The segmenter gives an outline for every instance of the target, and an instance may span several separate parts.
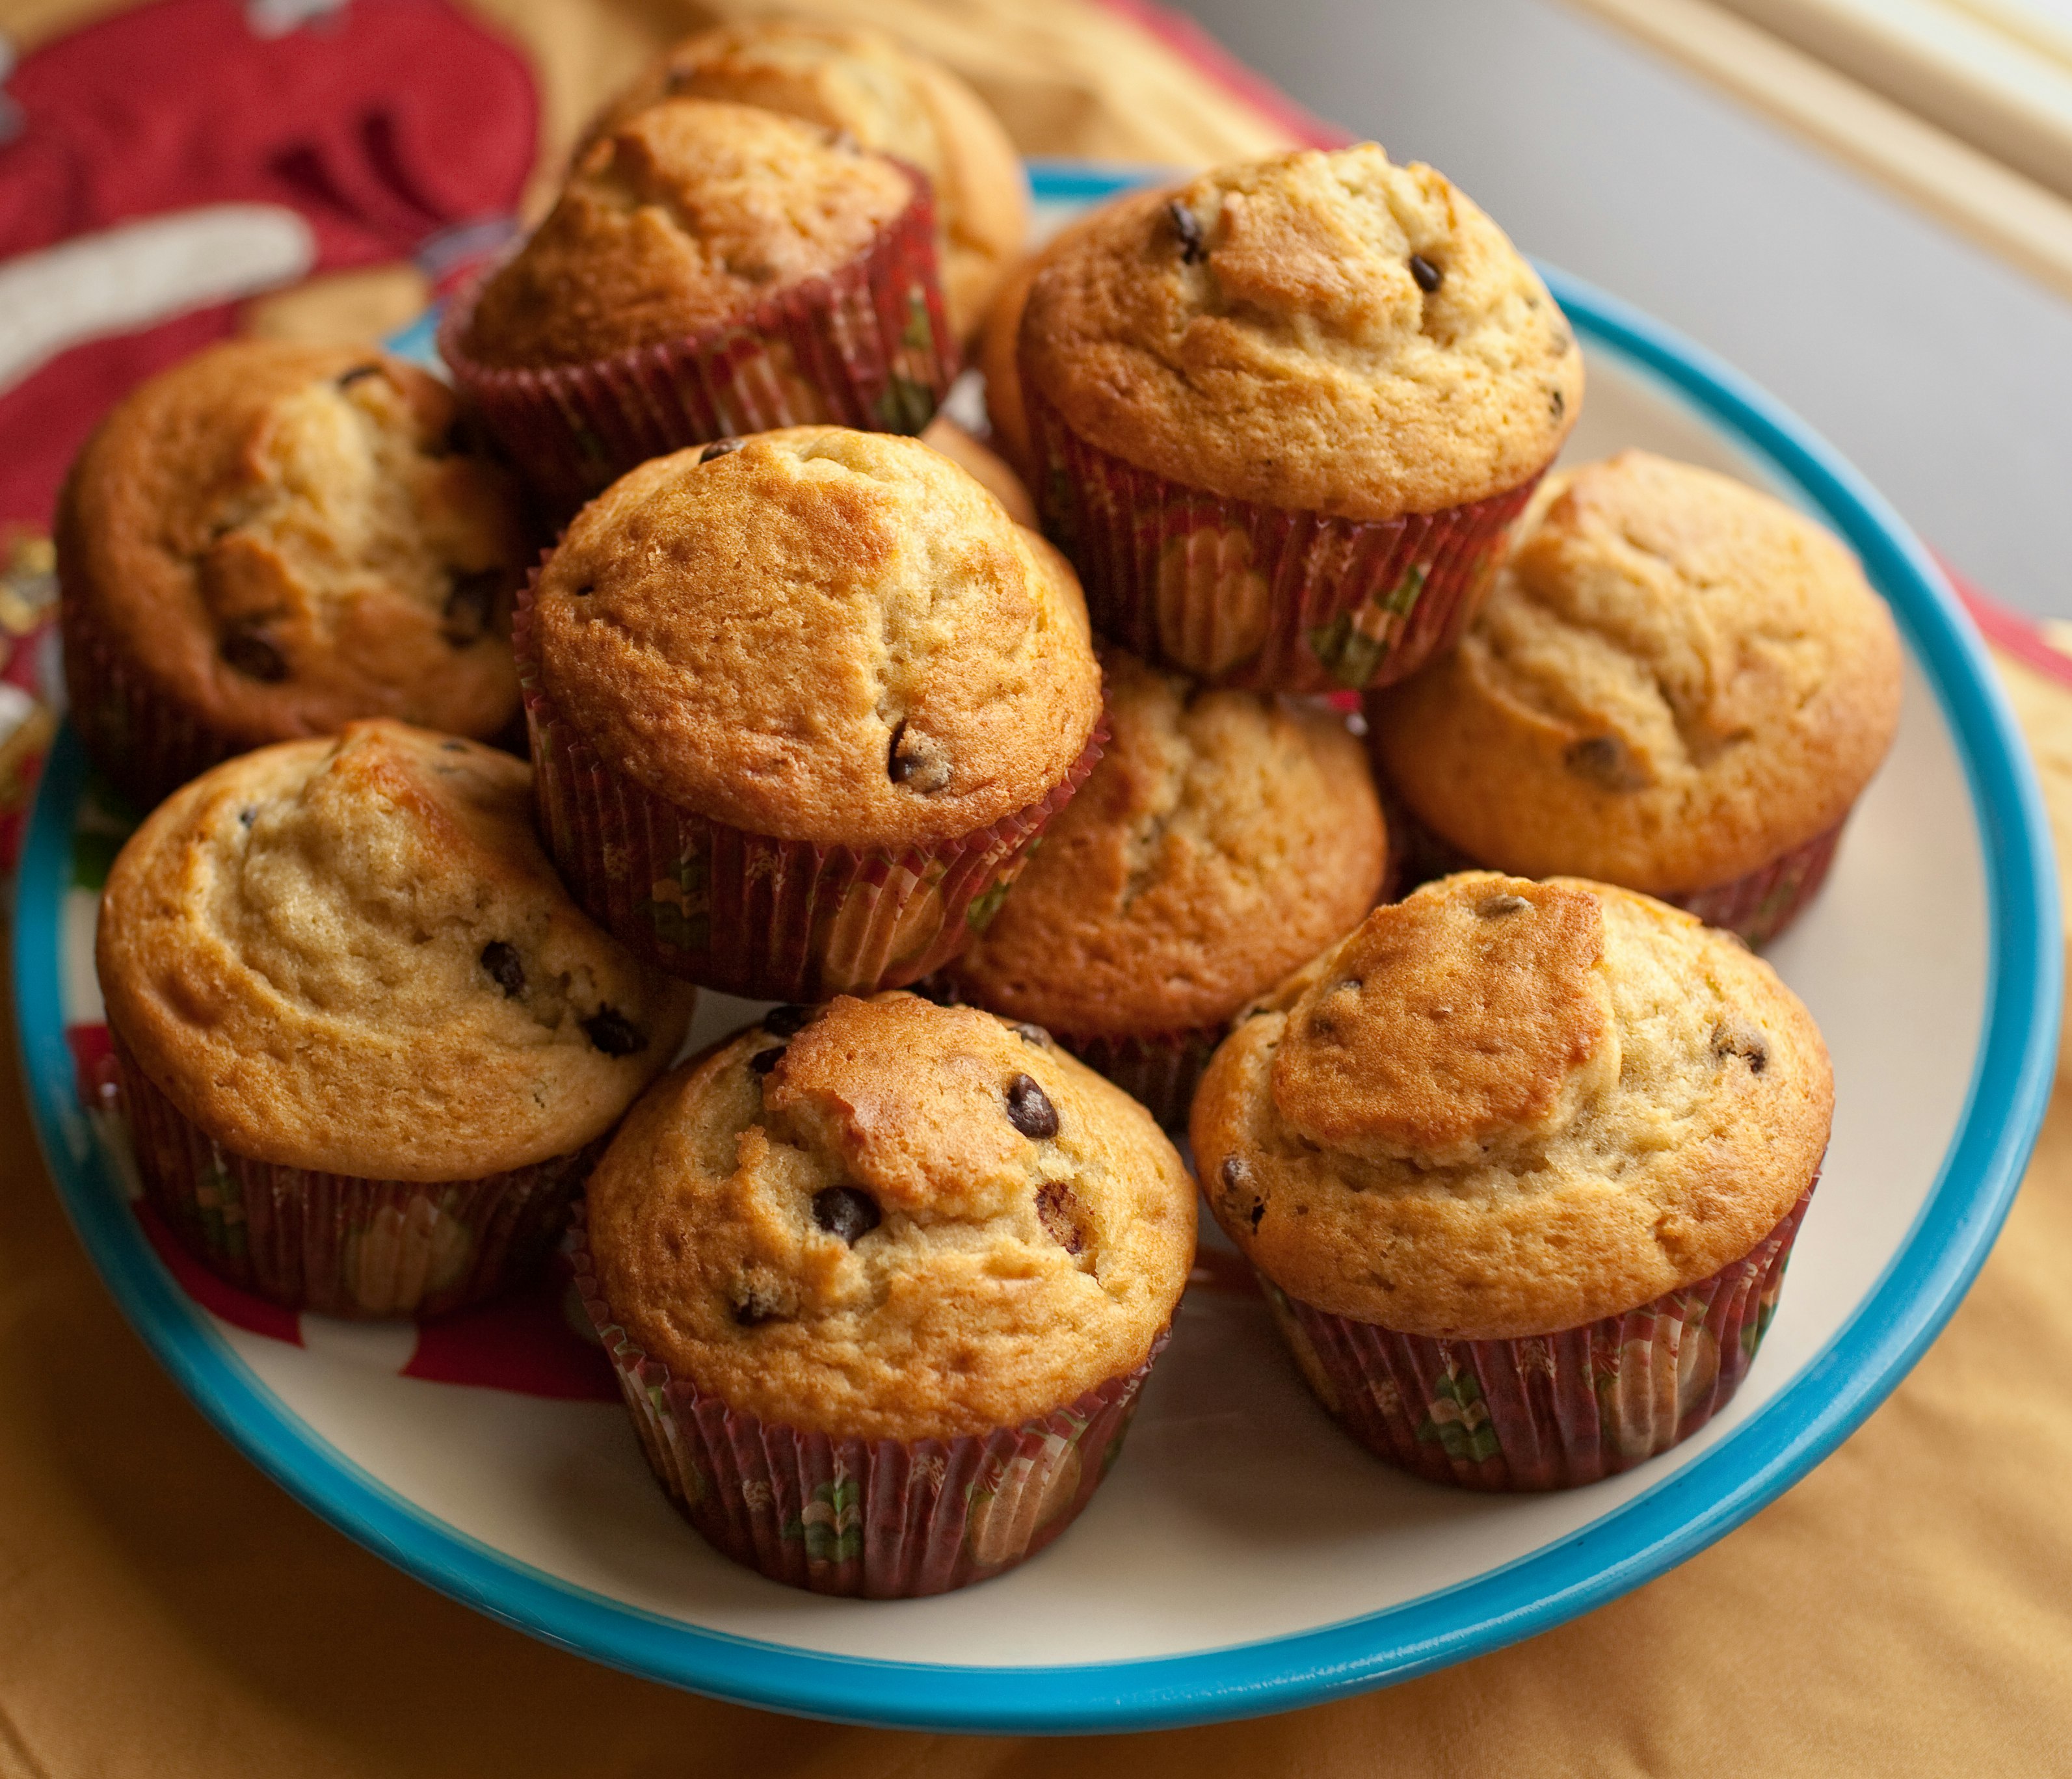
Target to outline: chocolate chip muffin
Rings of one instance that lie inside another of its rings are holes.
[[[451,306],[440,347],[459,384],[545,496],[565,502],[591,494],[643,460],[702,441],[814,421],[915,433],[928,421],[956,366],[937,279],[932,203],[925,176],[817,125],[755,106],[672,98],[636,112],[601,134],[582,154],[553,211],[520,250],[471,297]]]
[[[1111,739],[1083,790],[1054,824],[1002,909],[948,973],[960,998],[1040,1026],[1140,1099],[1165,1124],[1182,1128],[1200,1071],[1235,1013],[1357,923],[1380,895],[1388,860],[1388,836],[1362,749],[1336,711],[1236,690],[1208,691],[1110,649],[1103,657]]]
[[[574,890],[596,918],[656,963],[707,985],[760,998],[804,998],[912,981],[948,960],[1004,894],[1032,840],[1092,767],[1101,709],[1100,674],[1070,567],[953,462],[915,440],[804,427],[658,458],[624,478],[578,516],[522,606],[517,634],[546,835]]]
[[[122,848],[104,893],[97,939],[98,970],[146,1189],[183,1241],[212,1268],[278,1302],[346,1315],[434,1313],[486,1296],[541,1259],[601,1140],[680,1043],[695,992],[648,976],[569,900],[532,833],[528,768],[486,746],[383,721],[351,725],[341,737],[279,744],[221,765],[164,802]]]
[[[580,1277],[652,1464],[697,1529],[726,1555],[796,1586],[878,1596],[935,1592],[996,1573],[1041,1549],[1079,1512],[1115,1455],[1138,1389],[1163,1339],[1193,1261],[1193,1183],[1171,1144],[1129,1097],[1043,1040],[984,1013],[894,993],[810,1009],[790,1005],[665,1078],[639,1103],[590,1179]]]
[[[1624,1469],[1696,1431],[1736,1388],[1769,1321],[1789,1249],[1827,1143],[1834,1098],[1831,1064],[1812,1018],[1771,970],[1729,937],[1652,899],[1602,884],[1467,873],[1440,880],[1383,909],[1258,1005],[1214,1058],[1195,1100],[1190,1133],[1214,1215],[1260,1272],[1305,1376],[1348,1430],[1387,1459],[1436,1479],[1493,1489],[1566,1486]]]
[[[1511,524],[1577,416],[1582,364],[1572,335],[1539,277],[1487,216],[1433,168],[1394,166],[1371,143],[1218,169],[1172,193],[1145,193],[1114,206],[1047,253],[1030,288],[1018,339],[1022,384],[1044,517],[1084,578],[1097,627],[1139,651],[1219,681],[1295,692],[1388,682],[1449,645],[1484,585]]]
[[[660,55],[607,110],[599,129],[607,129],[665,97],[689,97],[756,105],[849,134],[864,148],[890,155],[927,175],[933,189],[944,294],[952,327],[961,339],[972,334],[1026,234],[1029,218],[1027,183],[1018,156],[998,121],[967,84],[938,62],[903,49],[880,31],[759,19],[728,25],[689,36]]]
[[[1457,651],[1408,683],[1369,701],[1375,757],[1412,816],[1453,857],[1530,875],[1574,872],[1662,896],[1759,944],[1783,929],[1823,880],[1845,819],[1891,746],[1901,709],[1901,656],[1894,624],[1848,551],[1827,531],[1770,497],[1713,472],[1633,450],[1551,479],[1552,487]]]
[[[100,769],[143,807],[229,754],[299,736],[331,734],[356,718],[386,715],[476,737],[497,735],[516,717],[518,691],[508,640],[511,604],[528,556],[520,515],[508,479],[474,447],[446,387],[418,368],[365,347],[314,347],[250,340],[214,347],[149,380],[112,411],[79,457],[60,498],[56,528],[68,686],[73,720]]]

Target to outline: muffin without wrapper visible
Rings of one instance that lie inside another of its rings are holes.
[[[1032,841],[1097,758],[1101,688],[1076,581],[1057,552],[1009,520],[996,500],[951,461],[913,439],[805,427],[657,459],[624,478],[579,515],[521,602],[516,634],[545,835],[573,890],[596,918],[656,963],[707,986],[759,998],[809,999],[911,982],[949,959],[1003,895]]]
[[[652,1467],[697,1530],[726,1555],[779,1580],[824,1592],[886,1598],[936,1593],[999,1573],[1042,1548],[1076,1516],[1117,1454],[1139,1389],[1161,1345],[1193,1261],[1194,1186],[1172,1145],[1128,1096],[1056,1049],[985,1013],[894,993],[814,1009],[786,1007],[665,1078],[641,1100],[590,1178],[577,1273]]]
[[[107,881],[97,931],[97,963],[146,1193],[185,1245],[215,1272],[286,1306],[351,1316],[431,1314],[476,1300],[516,1279],[549,1251],[601,1141],[682,1040],[695,992],[648,976],[569,900],[532,833],[528,769],[500,751],[393,723],[353,724],[341,737],[279,744],[224,763],[168,799],[125,844]]]
[[[573,504],[650,458],[722,437],[819,421],[912,433],[927,423],[957,368],[938,281],[932,203],[924,176],[816,125],[750,106],[676,98],[623,120],[584,151],[553,211],[520,250],[469,296],[449,306],[439,347],[459,387],[544,497]]]
[[[1194,1103],[1190,1134],[1212,1212],[1257,1271],[1305,1377],[1352,1435],[1388,1461],[1435,1480],[1500,1490],[1572,1486],[1626,1469],[1696,1432],[1737,1388],[1767,1325],[1828,1138],[1834,1099],[1831,1063],[1811,1017],[1770,968],[1731,938],[1652,899],[1601,884],[1468,873],[1437,881],[1375,914],[1242,1020],[1212,1060]]]
[[[1583,366],[1572,334],[1537,275],[1486,216],[1432,168],[1393,166],[1372,143],[1219,169],[1170,193],[1144,193],[1112,205],[1046,253],[1030,290],[1018,337],[1021,392],[1045,524],[1080,570],[1097,628],[1137,651],[1219,683],[1302,692],[1389,683],[1450,645],[1492,573],[1513,523],[1578,414]]]
[[[1375,758],[1406,808],[1451,860],[1536,876],[1571,872],[1658,895],[1759,945],[1783,931],[1823,881],[1847,816],[1885,755],[1898,725],[1901,655],[1893,620],[1839,539],[1772,498],[1712,472],[1630,450],[1555,478],[1458,650],[1406,684],[1370,697],[1367,712]]]
[[[728,24],[688,37],[663,52],[608,109],[598,128],[606,129],[665,97],[690,97],[756,105],[851,134],[863,148],[893,156],[928,176],[935,204],[941,284],[951,328],[960,339],[971,335],[1027,234],[1030,205],[1026,178],[1013,146],[999,122],[970,87],[940,63],[909,51],[879,31],[771,20]]]
[[[1111,739],[1085,787],[1052,827],[999,913],[947,973],[960,999],[1041,1026],[1143,1103],[1165,1124],[1183,1128],[1196,1080],[1232,1016],[1355,924],[1380,895],[1388,857],[1388,835],[1361,746],[1338,713],[1252,692],[1202,690],[1112,649],[1103,655]]]
[[[528,553],[510,478],[472,447],[449,388],[418,368],[365,347],[239,342],[214,347],[149,380],[113,409],[80,454],[61,496],[56,527],[66,676],[72,719],[97,765],[144,807],[228,754],[297,737],[332,733],[358,717],[391,717],[479,738],[498,735],[517,714],[517,685],[508,643],[510,610]]]

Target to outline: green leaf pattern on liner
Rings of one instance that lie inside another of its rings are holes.
[[[1500,1447],[1478,1378],[1471,1370],[1462,1371],[1449,1357],[1445,1374],[1436,1384],[1416,1436],[1420,1443],[1441,1444],[1449,1460],[1479,1464],[1498,1454]]]
[[[117,854],[141,818],[97,772],[90,779],[73,827],[71,848],[71,877],[73,887],[96,893],[102,890]]]
[[[998,914],[1012,887],[1012,879],[1002,879],[972,899],[966,909],[966,922],[974,932],[982,931]]]
[[[781,1534],[787,1540],[803,1540],[809,1563],[832,1563],[848,1560],[861,1555],[863,1539],[860,1485],[849,1477],[845,1465],[837,1463],[833,1481],[817,1485],[800,1516],[785,1522]]]
[[[924,293],[919,286],[909,290],[906,299],[906,318],[899,338],[901,345],[915,352],[933,352],[934,335]]]
[[[694,850],[680,857],[672,874],[656,880],[652,886],[650,898],[639,906],[661,944],[690,953],[709,949],[709,865],[703,850]]]
[[[1354,611],[1342,612],[1327,623],[1311,628],[1305,634],[1312,654],[1339,684],[1350,689],[1361,689],[1371,682],[1388,658],[1403,621],[1419,601],[1429,573],[1428,565],[1413,564],[1388,595],[1370,598]]]
[[[196,1185],[195,1202],[207,1233],[208,1246],[232,1259],[242,1259],[249,1250],[245,1212],[242,1202],[240,1182],[228,1168],[220,1151],[213,1148]]]

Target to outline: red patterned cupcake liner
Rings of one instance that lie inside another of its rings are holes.
[[[1353,520],[1219,497],[1133,465],[1081,438],[1025,376],[1023,396],[1040,470],[1036,491],[1046,529],[1079,569],[1096,629],[1149,659],[1166,661],[1211,684],[1304,694],[1383,685],[1402,679],[1457,643],[1494,574],[1513,526],[1540,478],[1477,502],[1383,522]]]
[[[597,922],[655,966],[708,988],[750,998],[808,1002],[908,984],[946,964],[993,914],[1049,820],[1069,802],[1102,754],[1104,717],[1065,777],[1042,799],[974,833],[928,846],[866,853],[754,834],[713,821],[658,796],[605,765],[539,685],[530,586],[521,594],[513,634],[530,734],[541,829],[573,894]]]
[[[366,1178],[272,1165],[245,1157],[216,1144],[153,1084],[117,1036],[113,1042],[137,1161],[147,1196],[187,1251],[226,1280],[290,1309],[357,1319],[427,1317],[474,1304],[522,1280],[546,1260],[565,1226],[567,1208],[605,1145],[603,1136],[573,1153],[483,1178],[434,1183]]]
[[[1185,1132],[1197,1087],[1214,1051],[1228,1029],[1227,1021],[1213,1025],[1153,1034],[1084,1037],[1054,1030],[1051,1034],[1060,1046],[1142,1103],[1166,1130]]]
[[[1260,1275],[1277,1324],[1318,1398],[1357,1440],[1386,1461],[1429,1480],[1486,1491],[1535,1491],[1580,1485],[1627,1470],[1694,1434],[1729,1402],[1745,1376],[1775,1309],[1791,1249],[1819,1176],[1752,1252],[1708,1278],[1628,1312],[1556,1333],[1500,1341],[1445,1340],[1401,1333],[1326,1312],[1292,1297]]]
[[[576,365],[515,370],[479,364],[464,347],[485,277],[449,305],[439,331],[439,350],[458,388],[540,494],[573,507],[643,462],[695,444],[796,425],[830,422],[865,430],[919,433],[958,372],[958,351],[939,287],[934,203],[924,175],[902,167],[915,184],[913,200],[854,261],[775,293],[739,320],[688,337]]]
[[[1042,1415],[980,1435],[907,1441],[842,1438],[794,1429],[730,1407],[636,1347],[601,1295],[578,1207],[571,1239],[577,1284],[615,1373],[651,1468],[690,1523],[723,1555],[775,1581],[825,1594],[889,1600],[939,1594],[1003,1573],[1043,1550],[1078,1517],[1119,1455],[1143,1384],[1168,1337],[1161,1332],[1142,1364]]]

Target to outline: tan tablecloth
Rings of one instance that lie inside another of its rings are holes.
[[[2072,1111],[2060,1098],[2005,1238],[1943,1339],[1868,1426],[1797,1489],[1699,1558],[1634,1595],[1531,1642],[1383,1694],[1242,1725],[1071,1743],[931,1737],[827,1728],[706,1702],[606,1671],[454,1606],[354,1547],[290,1502],[218,1438],[150,1360],[92,1273],[35,1156],[12,1068],[0,1087],[0,1779],[236,1779],[240,1776],[735,1774],[783,1779],[1022,1774],[1477,1776],[1829,1773],[1951,1776],[2072,1771]],[[1030,150],[1191,162],[1271,146],[1277,130],[1088,0],[875,0],[865,10],[971,74]],[[574,0],[486,0],[485,9],[535,50],[548,95],[550,164],[592,102],[654,43],[720,8]],[[2072,693],[2008,664],[2065,836],[2072,831]],[[103,9],[72,0],[15,0],[0,16],[18,46]],[[848,14],[850,0],[805,0],[789,13]],[[779,9],[734,0],[728,14]]]

